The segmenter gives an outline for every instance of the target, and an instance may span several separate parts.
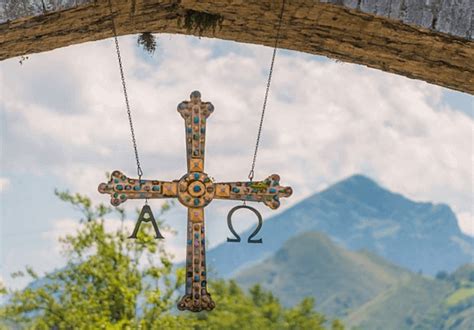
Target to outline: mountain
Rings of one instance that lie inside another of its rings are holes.
[[[315,232],[306,232],[290,239],[272,256],[259,263],[241,271],[235,277],[238,283],[247,288],[256,283],[272,291],[284,305],[293,305],[306,296],[314,297],[317,303],[316,308],[330,317],[339,317],[349,328],[394,330],[409,329],[471,329],[474,324],[474,264],[465,265],[452,274],[441,273],[435,278],[427,277],[409,271],[393,264],[367,251],[349,251],[335,243],[323,234]]]
[[[410,272],[387,262],[381,258],[367,252],[355,252],[346,250],[332,242],[327,236],[316,232],[307,232],[289,240],[271,257],[258,264],[239,272],[236,277],[237,282],[244,287],[249,287],[257,282],[279,297],[284,305],[293,306],[305,296],[314,296],[317,300],[319,309],[331,315],[344,316],[350,309],[362,305],[399,282],[410,280],[413,276]]]
[[[244,267],[260,261],[274,253],[291,237],[307,231],[319,231],[329,235],[332,239],[350,250],[366,249],[394,263],[412,270],[434,275],[440,270],[453,271],[459,266],[473,259],[472,238],[462,233],[457,224],[456,216],[447,205],[412,201],[398,194],[389,191],[363,175],[354,175],[322,191],[311,196],[281,213],[265,221],[261,233],[264,244],[233,244],[223,243],[208,252],[208,263],[217,274],[223,277],[230,277]],[[243,241],[252,232],[252,228],[242,234]]]

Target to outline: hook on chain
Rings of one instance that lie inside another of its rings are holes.
[[[250,181],[251,182],[253,181],[254,175],[254,171],[252,168],[248,176],[248,178]]]

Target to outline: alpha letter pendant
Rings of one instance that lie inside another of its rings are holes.
[[[150,207],[148,204],[145,204],[142,209],[133,232],[131,236],[128,238],[132,238],[136,239],[137,237],[136,236],[140,227],[141,222],[151,222],[155,231],[156,236],[155,239],[164,239],[164,238],[160,232]]]

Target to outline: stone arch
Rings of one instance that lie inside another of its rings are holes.
[[[454,1],[433,0],[428,6],[424,0],[328,0],[324,1],[310,0],[287,0],[287,7],[283,21],[281,47],[288,49],[325,56],[347,62],[355,63],[473,94],[474,90],[474,53],[472,7],[469,0]],[[202,0],[112,0],[119,35],[135,34],[139,32],[197,34],[180,26],[179,22],[189,10],[223,17],[222,26],[214,31],[210,29],[203,32],[201,36],[272,46],[281,0]],[[0,60],[22,55],[46,51],[74,44],[112,37],[108,0],[84,0],[83,4],[32,16],[22,17],[0,23]]]

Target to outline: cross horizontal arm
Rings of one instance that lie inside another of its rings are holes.
[[[280,186],[280,178],[278,174],[273,174],[263,181],[249,182],[238,182],[216,183],[215,186],[215,194],[214,198],[218,199],[237,200],[247,201],[262,202],[272,209],[277,209],[280,205],[280,198],[292,196],[292,188],[290,187]]]
[[[177,181],[167,182],[168,181],[148,180],[141,180],[129,178],[119,171],[114,171],[108,183],[101,183],[98,187],[99,192],[105,194],[111,194],[111,204],[117,206],[129,199],[152,199],[177,197],[177,188],[178,184]]]

